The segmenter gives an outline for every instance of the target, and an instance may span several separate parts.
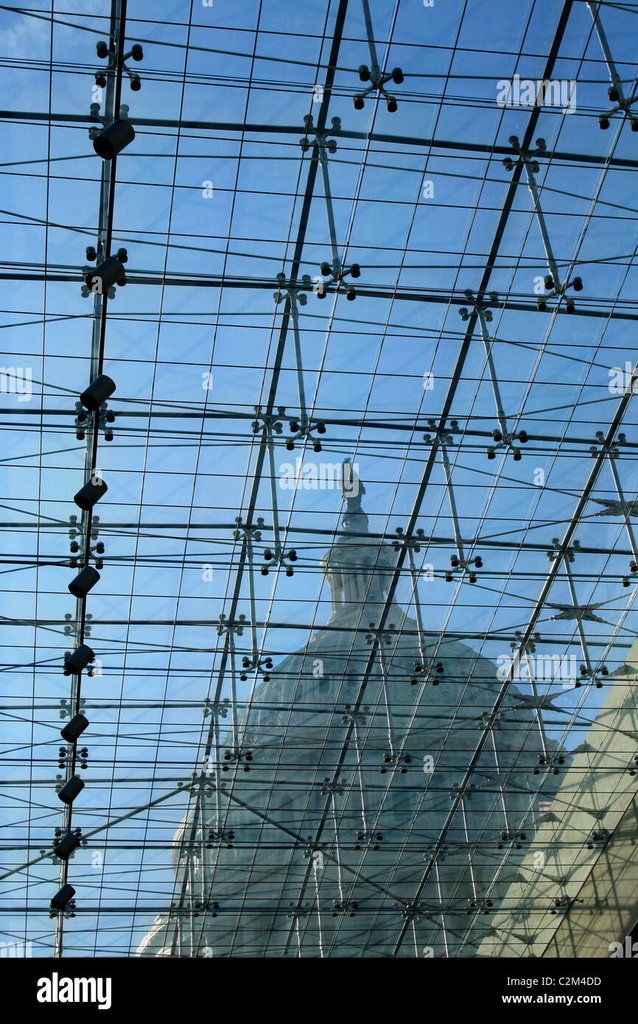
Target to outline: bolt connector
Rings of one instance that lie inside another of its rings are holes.
[[[404,73],[400,67],[396,67],[389,72],[383,73],[377,65],[370,67],[363,63],[358,70],[360,81],[368,84],[366,89],[356,94],[353,98],[353,104],[356,111],[364,108],[366,97],[376,92],[381,97],[385,99],[388,112],[396,112],[398,105],[395,96],[387,91],[385,87],[390,81],[399,86],[404,83]]]

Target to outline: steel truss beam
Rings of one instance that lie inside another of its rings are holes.
[[[118,116],[121,97],[127,0],[112,0],[109,33],[110,42],[117,47],[115,63],[108,71],[104,115],[99,121],[100,128],[113,122]],[[102,160],[96,248],[98,259],[106,260],[111,254],[116,176],[116,157],[109,161]],[[108,289],[102,294],[96,293],[94,303],[90,363],[90,381],[100,375],[103,367],[107,319]],[[92,417],[84,462],[84,480],[92,479],[96,472],[98,447],[101,424],[99,415],[96,411]],[[82,567],[89,566],[92,554],[91,541],[96,533],[92,530],[93,514],[90,508],[82,513],[77,529],[83,546]],[[87,618],[85,596],[76,599],[75,639],[78,646],[84,643]],[[74,714],[80,712],[82,671],[71,675],[71,705]],[[55,937],[55,957],[62,958],[65,912],[59,910],[56,914]],[[67,781],[75,775],[77,760],[77,741],[67,743],[69,751],[66,761],[66,773]],[[72,826],[73,802],[65,805],[63,830],[70,835]],[[60,886],[68,883],[69,857],[60,860]]]
[[[272,290],[277,286],[277,278],[234,278],[230,276],[205,275],[194,278],[181,275],[161,274],[127,274],[127,282],[132,285],[143,285],[161,287],[185,287]],[[362,297],[461,306],[466,306],[469,301],[465,292],[430,291],[426,289],[416,291],[398,286],[392,289],[357,286],[357,295]],[[569,313],[562,305],[551,311],[552,315],[582,316],[608,320],[612,315],[614,320],[638,320],[638,313],[621,312],[615,308],[612,313],[604,308],[604,300],[589,299],[590,307],[581,303],[573,313]],[[80,283],[80,272],[71,268],[65,272],[0,272],[0,280]],[[518,299],[512,300],[508,299],[498,303],[498,307],[506,310],[533,311],[541,315],[535,303]],[[288,286],[298,293],[312,294],[312,284],[296,281]],[[330,284],[322,284],[326,296],[337,294],[338,289]],[[286,300],[286,309],[290,307],[290,299]]]
[[[507,145],[492,145],[405,135],[347,130],[343,128],[330,133],[338,138],[358,140],[370,143],[387,143],[393,146],[405,146],[428,150],[443,150],[478,153],[488,156],[511,156],[511,147]],[[299,125],[270,125],[254,123],[165,119],[132,117],[127,118],[136,127],[167,129],[183,134],[187,129],[211,132],[214,136],[223,131],[245,134],[299,135]],[[83,115],[41,112],[0,110],[0,120],[35,121],[89,125],[98,123],[98,119]],[[546,157],[553,160],[623,168],[638,169],[638,160],[634,159],[591,154],[572,153],[559,150],[548,151]]]
[[[297,283],[301,267],[310,212],[320,165],[317,147],[312,147],[288,284],[294,288]],[[323,95],[317,119],[316,131],[321,134],[326,128],[329,104],[346,13],[348,0],[340,0],[336,15]],[[289,329],[294,328],[290,298],[286,297],[284,304],[269,391],[262,416],[272,418],[275,410],[276,395]],[[267,431],[261,430],[255,464],[255,474],[249,498],[247,515],[241,519],[249,529],[253,527],[253,518],[256,510],[263,469],[268,451]],[[236,620],[247,556],[246,547],[242,544],[240,548],[235,583],[230,600],[227,621],[232,627]],[[233,656],[227,632],[219,668],[214,698],[215,703],[219,702],[228,662]],[[195,840],[198,828],[202,828],[204,811],[201,799],[204,787],[202,783],[198,791],[189,831],[191,844]],[[219,741],[214,724],[215,716],[211,716],[212,722],[206,738],[203,754],[204,758],[219,760]],[[189,883],[188,872],[184,872],[178,904],[182,905],[187,896]],[[177,928],[171,944],[174,952],[178,941]]]

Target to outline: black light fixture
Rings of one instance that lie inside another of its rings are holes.
[[[76,890],[69,884],[65,884],[51,900],[50,903],[51,910],[64,910],[68,904],[75,895]]]
[[[73,717],[61,731],[61,736],[68,742],[75,742],[78,738],[85,730],[89,726],[89,721],[83,714],[79,713]]]
[[[87,665],[95,660],[95,655],[92,649],[86,644],[80,644],[73,652],[66,657],[64,668],[64,675],[79,674]]]
[[[83,789],[85,785],[84,781],[78,776],[74,775],[67,782],[58,792],[58,796],[61,801],[68,805],[72,804],[75,799]]]
[[[94,150],[103,160],[113,160],[135,137],[135,131],[129,121],[124,119],[119,119],[97,134],[93,141]]]
[[[122,285],[126,282],[124,265],[117,256],[111,256],[96,266],[95,270],[89,270],[85,277],[85,282],[88,287],[93,289],[96,283],[98,284],[97,293],[102,294],[107,293],[109,288],[116,284]]]
[[[100,500],[107,491],[108,487],[104,480],[98,477],[91,479],[74,495],[74,500],[78,507],[85,511],[92,509],[96,502]]]
[[[77,598],[81,598],[85,596],[100,579],[100,574],[93,566],[86,566],[68,585],[68,589],[73,596]]]
[[[55,844],[54,849],[55,854],[61,859],[67,860],[74,851],[80,844],[81,840],[76,833],[68,832]]]
[[[103,374],[98,376],[80,396],[80,401],[84,407],[92,411],[96,411],[113,393],[117,389],[113,379]]]

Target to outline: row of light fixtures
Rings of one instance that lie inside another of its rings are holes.
[[[105,161],[113,161],[120,152],[134,140],[136,131],[126,118],[118,118],[93,136],[93,146],[96,154]],[[126,283],[124,264],[127,259],[126,249],[119,249],[116,256],[109,256],[87,275],[86,284],[90,289],[98,283],[97,293],[107,296],[114,284],[122,286]],[[99,409],[116,390],[115,382],[105,374],[99,374],[80,396],[81,406],[94,416],[94,430],[98,430]],[[73,497],[76,504],[83,512],[90,512],[108,490],[106,482],[95,472]],[[100,574],[94,566],[86,564],[68,585],[69,592],[77,599],[83,600],[100,579]],[[95,660],[95,654],[87,644],[81,643],[70,653],[66,653],[63,671],[65,675],[78,675]],[[68,743],[75,745],[90,723],[85,715],[79,712],[61,729],[61,736]],[[66,861],[81,843],[81,837],[78,830],[60,836],[54,846],[55,856]],[[78,776],[74,774],[58,792],[58,798],[69,807],[82,791],[86,783]],[[74,897],[75,889],[66,882],[50,901],[51,911],[63,911]],[[123,66],[131,80],[131,89],[138,92],[141,87],[140,77],[129,71],[124,62],[131,56],[136,62],[143,59],[143,49],[136,43],[130,52],[123,57]],[[97,44],[97,56],[103,59],[109,58],[109,71],[113,65],[112,54],[106,41]],[[101,71],[96,74],[96,85],[102,87],[107,84],[106,75]],[[91,246],[87,253],[87,260],[96,259],[98,253]]]
[[[98,376],[80,396],[80,404],[96,417],[101,405],[115,392],[116,385],[110,377],[103,374]],[[72,652],[65,655],[63,672],[65,676],[78,675],[95,660],[94,650],[85,643],[81,643]],[[84,511],[90,511],[96,503],[107,491],[106,483],[94,475],[74,496],[75,504]],[[78,600],[84,599],[100,579],[100,574],[94,566],[86,564],[68,585],[68,590]],[[61,736],[67,743],[75,744],[90,723],[84,714],[78,713],[61,729]],[[55,856],[66,861],[80,844],[81,838],[78,832],[69,831],[58,839],[54,847]],[[58,798],[69,807],[85,787],[85,782],[77,775],[73,775],[58,792]],[[64,910],[75,895],[75,889],[67,882],[50,901],[51,911]]]

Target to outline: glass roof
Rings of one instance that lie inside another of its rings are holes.
[[[535,832],[623,669],[636,634],[636,436],[634,420],[636,289],[635,3],[372,0],[178,3],[173,0],[56,4],[33,0],[27,7],[0,6],[3,150],[1,354],[3,633],[2,942],[30,944],[34,956],[132,956],[161,922],[154,955],[424,955],[474,956],[494,925],[485,901],[501,906]],[[134,137],[113,160],[99,159],[92,141],[118,119],[133,125]],[[548,914],[549,898],[525,890],[508,908],[529,922]],[[79,396],[101,374],[117,388],[93,413]],[[109,486],[99,503],[82,512],[73,497],[89,479]],[[67,585],[88,564],[101,573],[90,593],[74,599]],[[64,674],[65,656],[85,643],[92,654],[82,671]],[[68,744],[59,731],[80,712],[90,721],[83,735]],[[385,848],[356,850],[356,835],[383,832]],[[64,910],[50,912],[50,900],[67,883],[76,891]],[[67,805],[57,791],[77,775],[86,787]],[[72,856],[56,856],[54,843],[81,830]],[[110,256],[120,260],[112,279],[95,274]],[[333,660],[317,671],[313,643]],[[360,735],[348,709],[370,717]],[[555,829],[555,853],[574,840]],[[635,754],[635,735],[625,741],[627,764]]]

